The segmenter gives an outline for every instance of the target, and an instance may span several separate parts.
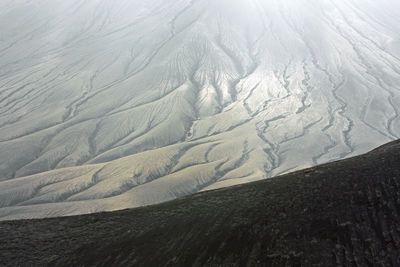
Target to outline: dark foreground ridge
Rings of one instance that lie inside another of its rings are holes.
[[[272,179],[198,194],[159,205],[129,210],[71,217],[0,222],[0,265],[103,266],[269,266],[400,266],[400,141],[395,141],[364,155],[300,171]]]

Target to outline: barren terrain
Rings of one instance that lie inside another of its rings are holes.
[[[298,266],[400,266],[400,141],[395,141],[364,155],[303,170],[271,179],[201,193],[153,206],[114,212],[46,219],[8,221],[0,223],[0,266],[7,266]]]
[[[400,137],[400,1],[349,0],[345,1],[321,0],[173,0],[120,0],[69,0],[2,0],[0,4],[0,219],[46,217],[77,214],[142,206],[161,202],[205,190],[254,181],[356,155]]]

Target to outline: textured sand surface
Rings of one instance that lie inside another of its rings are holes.
[[[106,0],[72,1],[50,0],[20,1],[2,0],[0,8],[0,219],[66,215],[139,206],[156,203],[204,190],[257,180],[362,153],[400,136],[400,2],[393,0],[372,1],[368,0],[329,1],[325,0],[216,0],[178,0],[116,1]]]

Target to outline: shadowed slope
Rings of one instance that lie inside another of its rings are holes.
[[[68,265],[103,266],[120,265],[153,266],[170,265],[179,266],[220,265],[240,265],[291,266],[299,264],[307,266],[313,263],[322,266],[330,266],[338,264],[362,266],[400,265],[400,226],[399,222],[400,202],[399,192],[400,174],[400,142],[396,141],[374,150],[368,154],[296,172],[276,178],[198,194],[158,205],[130,210],[70,217],[35,220],[9,221],[0,223],[0,265]]]

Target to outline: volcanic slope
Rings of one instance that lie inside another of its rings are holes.
[[[253,181],[359,154],[400,137],[400,2],[393,0],[372,1],[288,0],[177,0],[172,2],[164,0],[106,0],[72,1],[50,0],[24,1],[2,0],[0,4],[0,218],[13,218],[68,215],[152,204],[204,190]]]
[[[168,266],[400,266],[400,140],[386,145],[364,155],[307,169],[265,180],[201,193],[153,206],[115,212],[34,220],[5,221],[0,223],[0,266],[11,266]]]

